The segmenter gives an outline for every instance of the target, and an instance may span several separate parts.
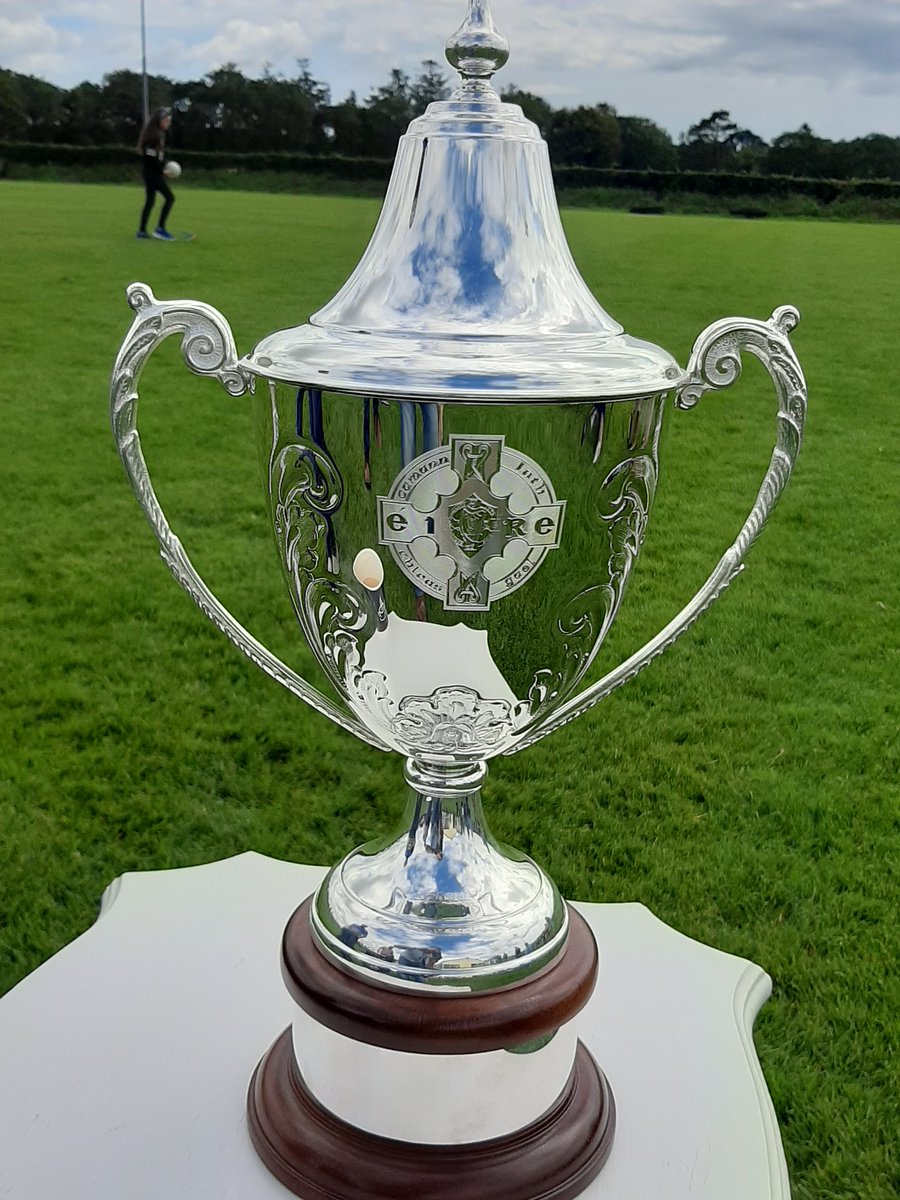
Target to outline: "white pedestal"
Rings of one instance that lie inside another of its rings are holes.
[[[197,868],[124,875],[107,890],[98,923],[0,1000],[0,1198],[16,1200],[285,1200],[290,1195],[265,1169],[250,1144],[245,1117],[246,1086],[262,1052],[291,1021],[296,1010],[280,979],[279,948],[283,926],[300,901],[317,886],[325,870],[248,854]],[[577,904],[599,941],[601,961],[597,990],[575,1025],[610,1080],[619,1114],[612,1156],[583,1200],[789,1200],[790,1192],[778,1126],[752,1041],[752,1023],[771,990],[769,977],[754,964],[696,943],[661,923],[642,905]]]

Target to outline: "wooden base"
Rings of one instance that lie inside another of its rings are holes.
[[[610,1152],[615,1126],[615,1105],[608,1083],[585,1047],[579,1042],[574,1067],[564,1091],[552,1108],[535,1122],[507,1136],[483,1142],[454,1145],[424,1145],[391,1140],[370,1134],[343,1122],[321,1107],[306,1087],[295,1060],[291,1032],[288,1028],[265,1055],[251,1080],[248,1098],[249,1129],[253,1143],[264,1164],[286,1187],[305,1200],[460,1200],[572,1200],[599,1172]]]
[[[549,1035],[573,1019],[589,1000],[598,974],[598,950],[589,926],[575,909],[569,907],[569,930],[565,947],[549,970],[524,982],[495,992],[448,995],[387,990],[357,978],[335,965],[319,948],[310,929],[310,897],[302,903],[289,920],[282,940],[282,974],[286,987],[298,1005],[321,1025],[354,1040],[391,1050],[422,1054],[472,1054],[516,1047]]]

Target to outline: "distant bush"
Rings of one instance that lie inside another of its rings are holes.
[[[561,202],[581,206],[591,205],[644,210],[730,212],[746,216],[763,214],[900,219],[900,180],[842,180],[742,173],[640,170],[576,167],[555,167],[553,174]],[[336,191],[380,195],[390,176],[392,161],[384,158],[266,152],[191,151],[175,148],[173,154],[187,171],[184,183],[217,188],[237,187],[246,190]],[[118,182],[139,177],[140,160],[135,150],[120,146],[85,146],[0,142],[0,173],[9,177]]]
[[[884,180],[841,180],[797,177],[793,176],[714,172],[694,172],[628,171],[611,168],[559,167],[554,169],[554,177],[559,188],[566,189],[614,187],[654,192],[661,198],[670,193],[701,192],[712,196],[735,197],[757,196],[764,197],[797,194],[810,196],[826,204],[857,195],[877,199],[900,199],[900,181]]]
[[[195,170],[233,170],[246,172],[265,171],[327,176],[338,179],[388,181],[392,161],[378,158],[349,158],[275,152],[244,153],[190,151],[175,148],[171,154],[183,167]],[[0,157],[11,163],[21,163],[36,166],[78,167],[91,168],[103,166],[140,169],[140,157],[135,149],[121,146],[84,146],[30,143],[0,142]]]

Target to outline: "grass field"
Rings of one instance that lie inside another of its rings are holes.
[[[660,192],[633,188],[573,186],[558,190],[563,206],[622,211],[656,206],[667,214],[802,218],[859,222],[900,221],[900,198],[857,194],[843,195],[827,202],[795,190],[784,193],[727,195],[711,192],[673,190]],[[386,183],[378,179],[353,180],[317,174],[269,170],[240,171],[236,168],[204,169],[191,165],[181,191],[185,196],[192,190],[234,190],[274,193],[326,194],[347,197],[382,197]],[[0,176],[8,180],[100,184],[140,184],[140,169],[126,155],[123,163],[101,162],[69,164],[35,163],[0,159]]]
[[[641,677],[550,740],[493,767],[485,799],[495,833],[537,857],[573,899],[641,901],[686,934],[763,964],[776,987],[757,1024],[756,1042],[780,1120],[796,1200],[889,1200],[899,1188],[897,1034],[900,603],[900,423],[897,416],[897,315],[900,310],[900,229],[894,227],[572,212],[563,214],[574,253],[587,282],[631,333],[662,343],[684,362],[696,333],[722,315],[768,316],[778,303],[796,303],[804,318],[793,339],[810,381],[810,425],[796,476],[744,574],[705,619]],[[182,191],[171,225],[199,232],[193,244],[136,243],[133,234],[141,197],[135,188],[2,183],[0,277],[0,993],[93,922],[102,888],[121,871],[190,865],[252,850],[324,864],[389,826],[401,805],[400,764],[331,727],[254,669],[211,627],[170,579],[122,472],[109,434],[106,398],[110,368],[129,321],[124,285],[144,279],[159,296],[204,299],[227,313],[242,353],[271,330],[300,322],[331,295],[356,263],[379,210],[374,200]],[[309,666],[284,595],[264,517],[248,406],[185,371],[172,339],[144,373],[141,425],[145,450],[167,514],[214,591],[272,649],[297,667]],[[660,493],[632,590],[607,648],[610,661],[623,657],[666,622],[697,588],[748,512],[775,438],[775,394],[755,362],[737,387],[674,419]]]

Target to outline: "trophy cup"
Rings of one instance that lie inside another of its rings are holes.
[[[403,755],[410,798],[397,830],[350,853],[293,915],[283,935],[282,969],[297,1017],[260,1061],[247,1098],[251,1137],[268,1168],[307,1200],[415,1196],[419,1200],[525,1200],[574,1197],[599,1173],[613,1143],[616,1110],[609,1084],[571,1026],[596,983],[598,956],[592,933],[537,864],[492,839],[479,795],[490,759],[526,748],[596,704],[670,645],[730,584],[788,480],[802,437],[807,388],[788,338],[799,314],[783,306],[768,320],[722,319],[699,335],[686,370],[661,348],[632,337],[600,307],[575,268],[559,221],[546,145],[518,107],[501,101],[490,80],[509,55],[485,2],[469,0],[467,17],[446,48],[461,81],[451,100],[432,104],[401,140],[380,220],[358,267],[336,296],[302,326],[272,334],[239,360],[228,324],[214,308],[194,301],[159,301],[143,283],[127,289],[135,319],[118,355],[111,384],[112,424],[123,463],[172,573],[205,614],[256,664],[302,700],[368,744]],[[136,426],[139,375],[151,352],[173,333],[192,372],[217,379],[232,397],[251,394],[268,508],[282,569],[300,628],[337,694],[328,699],[255,640],[208,590],[166,520],[150,482]],[[745,350],[763,361],[778,395],[776,446],[750,516],[695,597],[653,640],[599,680],[578,690],[615,620],[644,537],[658,479],[662,433],[671,413],[738,379]]]

